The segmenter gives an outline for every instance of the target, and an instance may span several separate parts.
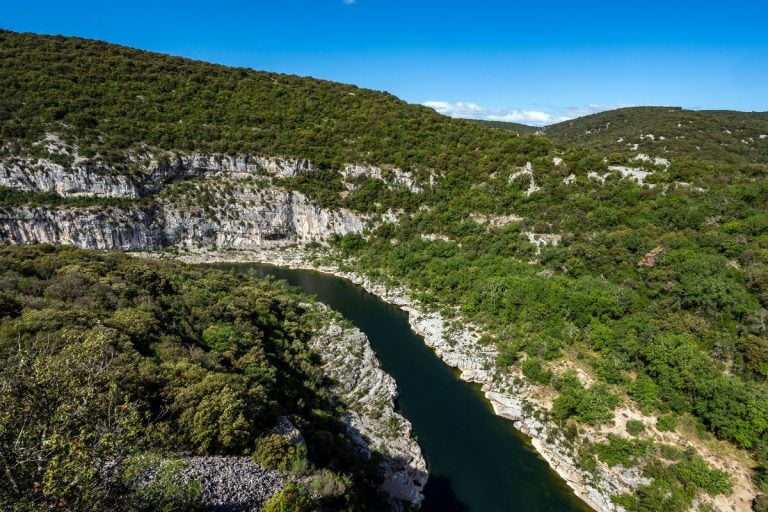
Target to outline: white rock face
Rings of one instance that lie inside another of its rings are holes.
[[[541,189],[536,184],[533,172],[533,168],[531,162],[527,162],[525,166],[512,173],[509,178],[509,183],[511,183],[519,177],[522,176],[529,176],[530,180],[529,185],[525,192],[526,195],[528,196]]]
[[[43,192],[53,192],[65,197],[89,196],[135,198],[140,196],[140,186],[126,176],[108,174],[102,169],[88,164],[76,165],[66,169],[61,165],[56,164],[48,160],[41,160],[22,159],[0,161],[0,186],[26,191]]]
[[[632,158],[632,160],[652,163],[660,166],[669,167],[670,163],[668,159],[659,157],[651,157],[646,154],[641,153]]]
[[[540,254],[542,247],[549,246],[558,246],[562,240],[562,236],[559,234],[550,234],[527,232],[522,232],[528,239],[528,241],[536,247],[536,255]]]
[[[524,218],[513,214],[505,215],[487,215],[480,213],[473,213],[469,216],[476,222],[494,228],[501,228],[513,223],[524,221]]]
[[[115,249],[127,251],[154,250],[169,247],[235,249],[256,249],[267,246],[280,246],[292,244],[325,243],[332,234],[360,233],[368,222],[367,218],[344,209],[333,211],[316,206],[300,193],[270,186],[251,194],[243,193],[235,195],[237,207],[222,206],[206,210],[168,202],[145,208],[113,208],[105,207],[69,208],[19,207],[0,210],[0,238],[16,244],[47,243],[73,245],[83,248]]]
[[[135,210],[129,211],[114,209],[50,209],[25,207],[0,210],[0,239],[16,244],[46,243],[72,245],[82,248],[132,250],[155,250],[167,246],[161,224],[154,212]]]
[[[441,242],[451,243],[452,241],[448,236],[434,233],[430,233],[424,234],[423,232],[420,236],[421,239],[427,241],[443,241]]]
[[[392,168],[384,169],[377,166],[358,164],[347,164],[341,172],[342,177],[346,180],[350,180],[358,178],[372,178],[383,182],[392,187],[398,186],[402,186],[414,193],[422,192],[423,188],[415,182],[412,173],[403,171],[398,168]]]
[[[314,165],[308,160],[271,157],[234,157],[223,155],[209,155],[190,154],[186,155],[170,155],[144,160],[134,156],[135,172],[130,173],[96,163],[78,162],[66,167],[46,159],[6,159],[0,161],[0,186],[26,191],[43,192],[54,192],[65,197],[94,196],[98,197],[135,198],[158,191],[164,185],[173,180],[226,174],[233,177],[256,177],[267,175],[282,178],[291,177],[314,170]]]
[[[345,418],[349,432],[363,451],[369,454],[375,449],[384,455],[383,467],[385,478],[379,488],[398,500],[417,505],[423,500],[422,490],[428,479],[427,467],[420,448],[412,436],[410,422],[394,411],[394,400],[398,394],[395,380],[382,370],[366,336],[356,328],[345,328],[336,322],[327,326],[312,339],[310,346],[321,355],[324,372],[334,381],[332,392],[342,399],[348,408]]]
[[[610,177],[610,173],[606,173],[602,175],[599,174],[593,171],[589,171],[587,177],[588,175],[588,178],[597,180],[601,182],[603,184],[609,175]]]
[[[344,209],[330,210],[313,205],[303,194],[272,185],[271,177],[284,178],[311,171],[315,168],[309,160],[259,157],[235,157],[191,154],[166,156],[156,160],[135,158],[138,171],[128,173],[86,162],[74,163],[67,168],[47,160],[9,159],[0,161],[0,186],[31,192],[54,192],[64,197],[93,196],[132,199],[159,192],[170,181],[195,177],[204,179],[207,203],[197,205],[193,196],[169,193],[155,198],[151,206],[101,207],[31,207],[7,208],[0,211],[0,237],[13,243],[50,243],[74,245],[85,248],[132,250],[152,250],[174,246],[190,248],[205,247],[224,249],[255,249],[265,246],[292,244],[325,243],[332,234],[360,233],[371,219]],[[57,152],[74,151],[57,147]],[[53,138],[46,144],[59,144]]]
[[[652,172],[647,171],[637,168],[628,167],[624,166],[609,166],[609,170],[618,172],[622,177],[627,177],[635,181],[640,185],[644,184],[644,181]]]

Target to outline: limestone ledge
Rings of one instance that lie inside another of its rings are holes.
[[[130,154],[127,162],[118,166],[76,157],[71,164],[61,164],[49,158],[11,157],[0,159],[0,186],[28,192],[52,192],[64,197],[103,197],[135,199],[156,193],[173,181],[194,178],[225,176],[235,179],[250,178],[268,182],[273,178],[289,178],[316,171],[317,167],[311,160],[268,156],[233,156],[216,154],[174,153]],[[384,182],[390,187],[403,187],[413,193],[421,193],[425,187],[414,178],[412,173],[395,168],[383,168],[378,166],[357,163],[344,165],[338,172],[349,190],[355,188],[354,181],[359,178],[369,178]],[[435,186],[437,176],[430,172],[427,186]],[[69,154],[77,150],[68,150],[57,154]]]

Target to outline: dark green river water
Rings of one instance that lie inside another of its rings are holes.
[[[456,371],[444,364],[411,329],[405,312],[388,304],[348,281],[324,273],[253,264],[221,264],[216,267],[283,279],[313,295],[340,313],[368,336],[384,370],[395,378],[400,392],[397,402],[398,410],[413,424],[413,430],[428,462],[430,473],[422,509],[426,512],[540,512],[585,512],[589,510],[535,452],[524,437],[514,429],[511,422],[495,415],[477,387],[461,381]]]

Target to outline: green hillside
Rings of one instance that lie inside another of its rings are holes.
[[[382,214],[397,213],[399,222],[382,222],[365,232],[333,240],[346,265],[389,284],[407,286],[428,307],[479,326],[485,334],[481,341],[499,350],[495,370],[506,375],[519,371],[554,401],[546,420],[555,423],[577,452],[580,468],[595,472],[597,461],[639,467],[651,481],[636,494],[616,498],[630,510],[687,511],[696,497],[728,494],[734,482],[699,459],[696,447],[707,446],[717,453],[747,454],[758,462],[753,475],[761,493],[768,491],[768,149],[766,114],[699,112],[653,107],[607,112],[550,127],[543,138],[449,118],[382,93],[324,81],[231,68],[160,55],[87,40],[1,32],[0,37],[0,129],[3,159],[27,154],[46,156],[39,142],[46,132],[59,133],[87,158],[114,163],[113,172],[132,172],[128,156],[137,150],[300,156],[321,163],[320,170],[272,183],[302,191],[322,206]],[[435,179],[418,194],[368,177],[347,191],[337,170],[350,161],[392,165]],[[0,196],[3,209],[26,205],[76,209],[99,204],[125,209],[135,207],[136,200],[69,199],[5,189]],[[625,423],[613,413],[620,404],[643,412],[646,428],[595,443],[582,433],[610,422]],[[140,199],[142,209],[176,194],[199,202],[209,181],[172,184],[158,196]],[[660,431],[672,430],[689,440],[686,448],[674,447],[647,433],[657,426]],[[631,160],[639,153],[669,159],[669,164]],[[756,501],[755,510],[768,510],[764,495]],[[592,379],[582,384],[573,368]]]
[[[61,134],[65,141],[78,144],[82,156],[122,162],[127,151],[146,144],[160,149],[238,154],[263,154],[310,158],[319,163],[373,162],[440,169],[474,166],[472,154],[480,147],[501,162],[500,149],[518,144],[514,133],[487,130],[469,121],[449,119],[428,108],[408,104],[388,94],[321,80],[227,67],[140,51],[90,40],[0,32],[0,141],[38,141],[47,130]]]
[[[685,110],[677,107],[634,107],[607,111],[548,126],[542,130],[545,135],[554,140],[609,152],[640,153],[673,159],[686,158],[712,161],[768,163],[768,112],[706,111]]]
[[[335,490],[316,502],[326,510],[379,510],[386,506],[371,488],[378,476],[369,462],[357,455],[343,422],[341,409],[329,399],[328,384],[307,340],[325,320],[307,306],[307,301],[285,285],[177,263],[144,261],[120,254],[41,246],[0,249],[0,466],[5,476],[0,489],[0,509],[11,511],[76,510],[198,510],[199,484],[182,480],[176,474],[185,465],[176,455],[253,455],[265,466],[291,471],[295,476]],[[303,451],[272,433],[278,415],[287,415],[302,431],[307,446]],[[148,473],[161,475],[154,487],[145,485]]]
[[[476,122],[487,127],[496,129],[507,130],[523,134],[532,134],[538,131],[539,128],[532,126],[519,123],[501,121],[479,120],[475,120],[471,119],[470,121]]]

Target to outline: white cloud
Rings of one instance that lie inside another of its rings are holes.
[[[448,116],[455,117],[474,118],[474,116],[481,116],[487,113],[487,110],[474,103],[467,103],[463,102],[451,103],[443,101],[428,101],[423,103],[423,105],[434,109],[440,113]]]
[[[516,122],[536,124],[540,123],[544,124],[552,122],[552,116],[546,112],[536,111],[522,111],[514,110],[500,115],[492,114],[484,117],[489,120],[511,122]]]
[[[615,107],[610,107],[592,104],[575,107],[568,107],[546,106],[539,110],[508,110],[487,108],[471,102],[451,102],[431,100],[423,103],[422,105],[429,107],[444,115],[457,118],[478,119],[521,123],[536,126],[543,126],[610,109]]]

